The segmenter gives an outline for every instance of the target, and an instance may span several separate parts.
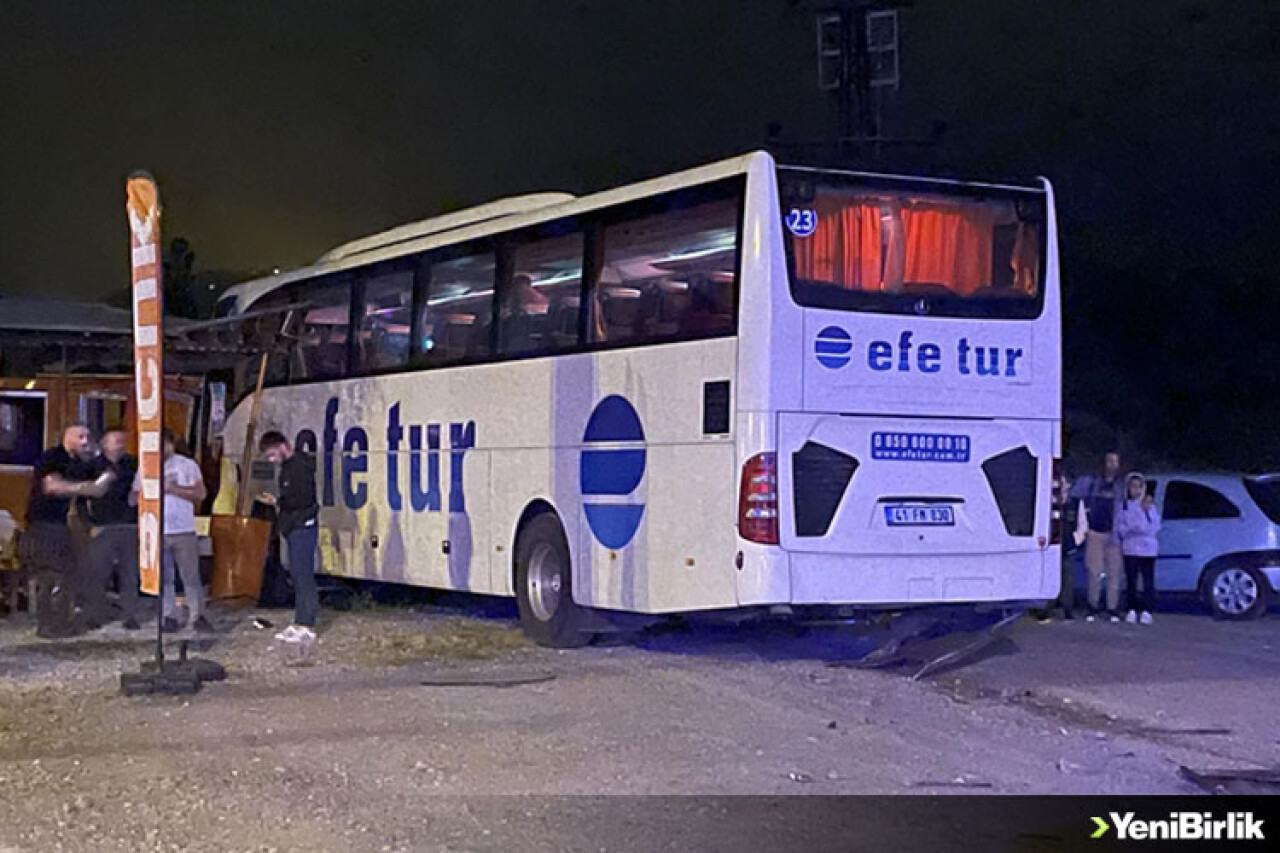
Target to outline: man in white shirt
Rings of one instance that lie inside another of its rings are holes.
[[[204,592],[200,574],[198,542],[195,524],[195,506],[205,499],[207,493],[199,466],[191,459],[176,453],[174,434],[167,429],[163,431],[164,483],[162,582],[163,628],[164,632],[177,632],[183,627],[177,618],[175,573],[181,573],[192,628],[198,632],[209,633],[215,631],[204,615]]]

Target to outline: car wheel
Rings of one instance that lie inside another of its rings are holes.
[[[1237,565],[1224,565],[1210,571],[1206,577],[1204,587],[1204,598],[1215,618],[1227,620],[1244,620],[1260,618],[1267,611],[1267,583],[1257,571]]]
[[[567,540],[558,518],[553,513],[544,513],[531,519],[519,533],[516,549],[515,587],[521,627],[528,636],[540,645],[555,648],[571,648],[586,645],[593,636],[582,628],[586,613],[573,601],[571,564]]]

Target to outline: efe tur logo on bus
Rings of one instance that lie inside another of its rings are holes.
[[[589,418],[583,437],[584,447],[580,456],[580,483],[588,525],[599,542],[607,548],[619,549],[631,542],[643,518],[644,504],[634,493],[643,480],[646,464],[643,426],[635,409],[626,399],[618,395],[610,395],[600,400]]]

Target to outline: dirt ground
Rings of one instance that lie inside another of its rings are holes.
[[[192,697],[124,698],[117,679],[150,653],[148,638],[110,627],[73,641],[41,641],[21,617],[0,622],[0,851],[618,849],[601,839],[627,825],[595,800],[487,799],[491,795],[703,794],[1144,794],[1197,792],[1177,768],[1262,768],[1280,766],[1280,617],[1244,624],[1220,624],[1197,612],[1159,616],[1154,627],[1022,620],[976,662],[913,682],[911,666],[874,671],[833,665],[865,651],[864,640],[844,628],[814,629],[798,636],[785,627],[685,624],[624,636],[581,650],[551,651],[526,644],[507,605],[446,605],[328,612],[315,659],[302,666],[251,621],[257,614],[283,625],[288,613],[261,611],[222,612],[219,634],[204,655],[228,666],[229,678]]]

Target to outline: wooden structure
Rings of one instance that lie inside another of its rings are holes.
[[[76,421],[86,422],[97,438],[106,427],[123,426],[127,432],[130,452],[136,452],[136,441],[132,375],[69,374],[65,375],[39,375],[32,378],[0,377],[0,510],[7,510],[15,520],[23,521],[35,462],[43,449],[58,444],[64,425]],[[187,436],[202,385],[200,378],[171,376],[166,379],[165,420],[178,436]]]

